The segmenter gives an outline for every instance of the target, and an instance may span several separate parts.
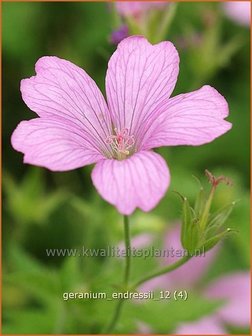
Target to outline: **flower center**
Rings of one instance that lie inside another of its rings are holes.
[[[129,135],[129,130],[126,128],[119,130],[116,127],[114,130],[115,134],[108,136],[106,140],[106,143],[110,145],[112,149],[115,158],[119,160],[122,160],[127,158],[133,151],[133,147],[135,143],[134,135]]]

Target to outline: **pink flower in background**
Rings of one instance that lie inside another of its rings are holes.
[[[181,324],[179,328],[175,331],[177,336],[178,335],[222,335],[227,334],[227,332],[217,317],[213,316],[208,316],[194,322],[190,323],[185,323]]]
[[[250,285],[251,281],[249,272],[236,272],[221,277],[216,280],[205,289],[205,295],[211,299],[222,299],[226,302],[213,314],[191,323],[184,323],[180,325],[176,331],[176,334],[198,335],[213,334],[226,334],[229,332],[225,329],[225,325],[229,325],[234,327],[249,328],[251,315],[250,310],[250,304],[251,294]]]
[[[251,5],[250,1],[234,1],[230,2],[227,2],[223,3],[224,9],[225,12],[228,17],[237,23],[246,26],[250,26],[251,22]]]
[[[166,1],[116,1],[115,4],[116,8],[120,15],[125,16],[137,16],[142,13],[152,9],[160,9],[167,5],[169,3]]]
[[[217,311],[216,315],[219,319],[227,324],[239,327],[248,328],[250,324],[251,316],[250,308],[251,292],[250,284],[251,282],[251,278],[249,272],[235,272],[220,277],[210,284],[205,290],[206,296],[210,298],[222,299],[227,302]]]
[[[224,300],[223,305],[214,313],[194,322],[181,324],[176,331],[176,334],[181,335],[185,334],[190,335],[202,335],[225,334],[229,332],[225,329],[225,325],[229,325],[234,327],[249,328],[250,324],[250,300],[251,296],[250,285],[251,280],[249,272],[236,272],[220,277],[204,289],[204,295],[211,299],[215,299]]]
[[[116,45],[122,41],[125,38],[129,36],[129,30],[127,26],[125,25],[123,25],[118,28],[118,29],[113,31],[110,36],[110,41],[111,43]]]
[[[21,81],[22,98],[30,109],[37,113],[39,117],[28,121],[22,121],[17,127],[12,136],[12,145],[18,151],[24,153],[24,163],[45,167],[53,171],[66,171],[96,163],[92,173],[92,180],[100,195],[107,201],[115,206],[123,214],[129,215],[138,207],[144,211],[148,211],[155,207],[165,193],[169,185],[170,177],[168,168],[164,159],[151,149],[162,146],[187,145],[198,146],[212,141],[229,130],[232,124],[224,120],[228,115],[228,106],[226,100],[213,87],[205,86],[196,91],[170,98],[176,83],[179,70],[179,56],[172,42],[163,42],[152,46],[144,37],[132,36],[122,41],[110,59],[106,76],[106,85],[107,103],[95,83],[84,70],[68,61],[55,57],[41,57],[35,65],[36,76]]]
[[[199,320],[191,322],[181,323],[175,331],[175,335],[199,335],[226,334],[225,325],[230,325],[244,328],[248,328],[250,324],[250,300],[251,296],[250,287],[250,276],[249,272],[235,272],[221,276],[208,284],[201,289],[201,294],[210,300],[217,299],[224,300],[223,305],[212,314],[204,317]],[[146,291],[160,289],[165,290],[197,288],[198,284],[206,273],[216,258],[218,253],[218,247],[207,252],[205,256],[201,256],[195,257],[178,269],[168,274],[161,276],[150,281],[141,286],[141,291]],[[182,249],[180,241],[180,233],[179,226],[175,226],[167,234],[164,245],[165,249],[174,249],[174,253]],[[178,258],[172,256],[168,258],[162,258],[160,261],[162,265],[176,262]]]

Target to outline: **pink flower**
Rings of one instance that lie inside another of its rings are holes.
[[[181,323],[175,331],[175,335],[199,335],[226,334],[225,325],[230,325],[245,328],[249,327],[250,323],[250,301],[251,295],[250,284],[251,278],[249,272],[236,272],[221,276],[207,285],[202,290],[202,295],[206,297],[210,300],[216,299],[223,300],[223,305],[212,314],[192,322]],[[178,269],[171,273],[154,279],[141,286],[141,291],[146,291],[158,289],[167,290],[197,288],[198,283],[205,274],[217,256],[218,248],[217,247],[207,252],[205,256],[195,257]],[[179,226],[176,226],[168,232],[165,240],[164,247],[170,250],[172,247],[176,252],[182,249],[180,242],[180,233]],[[177,258],[172,256],[167,259],[161,259],[162,264],[168,264],[176,262]]]
[[[251,315],[251,310],[250,306],[251,302],[251,290],[250,285],[251,281],[251,277],[249,272],[237,272],[228,274],[220,277],[209,285],[205,290],[206,295],[211,299],[213,298],[226,300],[226,303],[216,313],[220,320],[230,325],[246,328],[250,325]]]
[[[228,106],[226,101],[213,87],[205,86],[198,90],[169,99],[175,86],[179,70],[179,59],[177,51],[171,42],[163,42],[152,46],[144,37],[132,36],[122,41],[110,59],[106,76],[107,104],[96,84],[85,71],[70,62],[54,57],[41,57],[35,65],[36,76],[21,81],[22,98],[30,109],[37,113],[39,117],[28,121],[22,121],[17,127],[12,136],[12,145],[18,151],[24,153],[24,163],[45,167],[53,171],[67,171],[96,163],[92,173],[92,181],[102,197],[117,208],[122,214],[129,215],[138,207],[144,211],[148,211],[155,207],[165,193],[169,185],[170,175],[165,160],[151,149],[161,146],[188,145],[196,146],[210,142],[231,129],[231,124],[223,119],[228,116]]]
[[[167,5],[169,3],[166,1],[116,1],[115,4],[117,11],[123,16],[136,16],[151,9],[159,9]]]
[[[111,43],[116,45],[122,41],[125,38],[129,36],[129,30],[127,26],[126,25],[122,25],[116,30],[115,30],[111,33],[110,40]]]
[[[176,329],[176,334],[196,335],[225,334],[229,333],[225,329],[225,325],[244,328],[248,328],[250,324],[251,311],[250,304],[251,295],[250,284],[251,281],[249,272],[236,272],[221,277],[208,286],[205,291],[206,295],[211,299],[221,299],[226,300],[222,307],[214,313],[191,323],[183,323]]]
[[[237,23],[246,26],[250,26],[251,22],[251,5],[250,1],[234,1],[230,2],[227,2],[223,3],[224,9],[225,12],[228,17]]]
[[[194,322],[190,323],[184,323],[180,325],[178,329],[176,329],[176,335],[224,335],[228,333],[218,319],[214,316],[208,316]]]

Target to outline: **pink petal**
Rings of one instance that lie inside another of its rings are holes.
[[[92,173],[92,179],[95,186],[102,197],[111,204],[117,207],[118,211],[125,215],[129,215],[138,207],[144,211],[149,211],[155,207],[164,195],[168,187],[170,178],[168,168],[164,159],[159,155],[153,152],[150,151],[146,152],[139,152],[135,154],[127,159],[121,161],[115,160],[103,160],[97,163]]]
[[[228,17],[237,23],[246,26],[250,26],[251,22],[251,5],[250,1],[231,1],[233,2],[228,1],[223,3],[224,11]]]
[[[106,103],[100,91],[95,83],[84,70],[68,61],[55,57],[42,57],[37,62],[35,68],[37,75],[21,81],[21,87],[22,97],[29,108],[37,113],[41,117],[59,116],[71,121],[80,126],[89,134],[91,140],[99,145],[102,151],[105,152],[109,149],[105,141],[110,132],[110,117]]]
[[[251,310],[250,306],[251,296],[251,290],[250,286],[251,282],[251,278],[249,272],[239,272],[223,276],[218,279],[207,288],[206,293],[209,298],[214,298],[227,300],[223,307],[221,307],[217,314],[222,318],[222,320],[228,324],[243,327],[247,327],[250,325],[251,317]]]
[[[154,123],[150,123],[148,131],[145,133],[145,137],[143,141],[143,148],[146,149],[162,146],[189,145],[197,146],[210,142],[228,131],[232,125],[223,119],[229,115],[228,105],[224,97],[218,93],[218,91],[209,86],[204,86],[200,89],[190,93],[179,95],[165,102],[159,109],[159,115]]]
[[[223,335],[227,333],[227,332],[223,327],[218,319],[214,316],[207,316],[197,321],[189,323],[184,323],[179,326],[175,331],[176,336],[177,335]]]
[[[168,3],[164,1],[116,1],[115,4],[117,10],[122,16],[137,15],[143,12],[150,10],[150,9],[161,8],[167,5]]]
[[[71,122],[61,118],[54,118],[38,118],[27,121],[23,121],[18,125],[13,134],[11,139],[12,145],[16,150],[24,153],[24,162],[35,165],[45,167],[54,171],[64,171],[77,168],[96,162],[101,159],[103,159],[102,155],[98,152],[90,142],[84,131],[78,126]]]
[[[106,90],[108,103],[112,116],[114,124],[119,129],[128,128],[130,134],[135,136],[136,141],[139,140],[137,135],[139,128],[144,129],[145,120],[148,118],[155,118],[154,113],[155,109],[164,101],[168,99],[173,90],[176,83],[179,69],[179,59],[177,51],[171,42],[162,42],[152,46],[144,37],[136,36],[132,36],[123,40],[119,45],[109,61],[106,79]]]

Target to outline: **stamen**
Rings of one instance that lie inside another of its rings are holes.
[[[111,135],[106,138],[106,143],[110,145],[115,155],[115,158],[119,160],[125,159],[128,155],[130,155],[132,148],[135,144],[135,140],[133,135],[129,136],[129,130],[126,128],[119,130],[116,128],[114,129],[115,135]]]

